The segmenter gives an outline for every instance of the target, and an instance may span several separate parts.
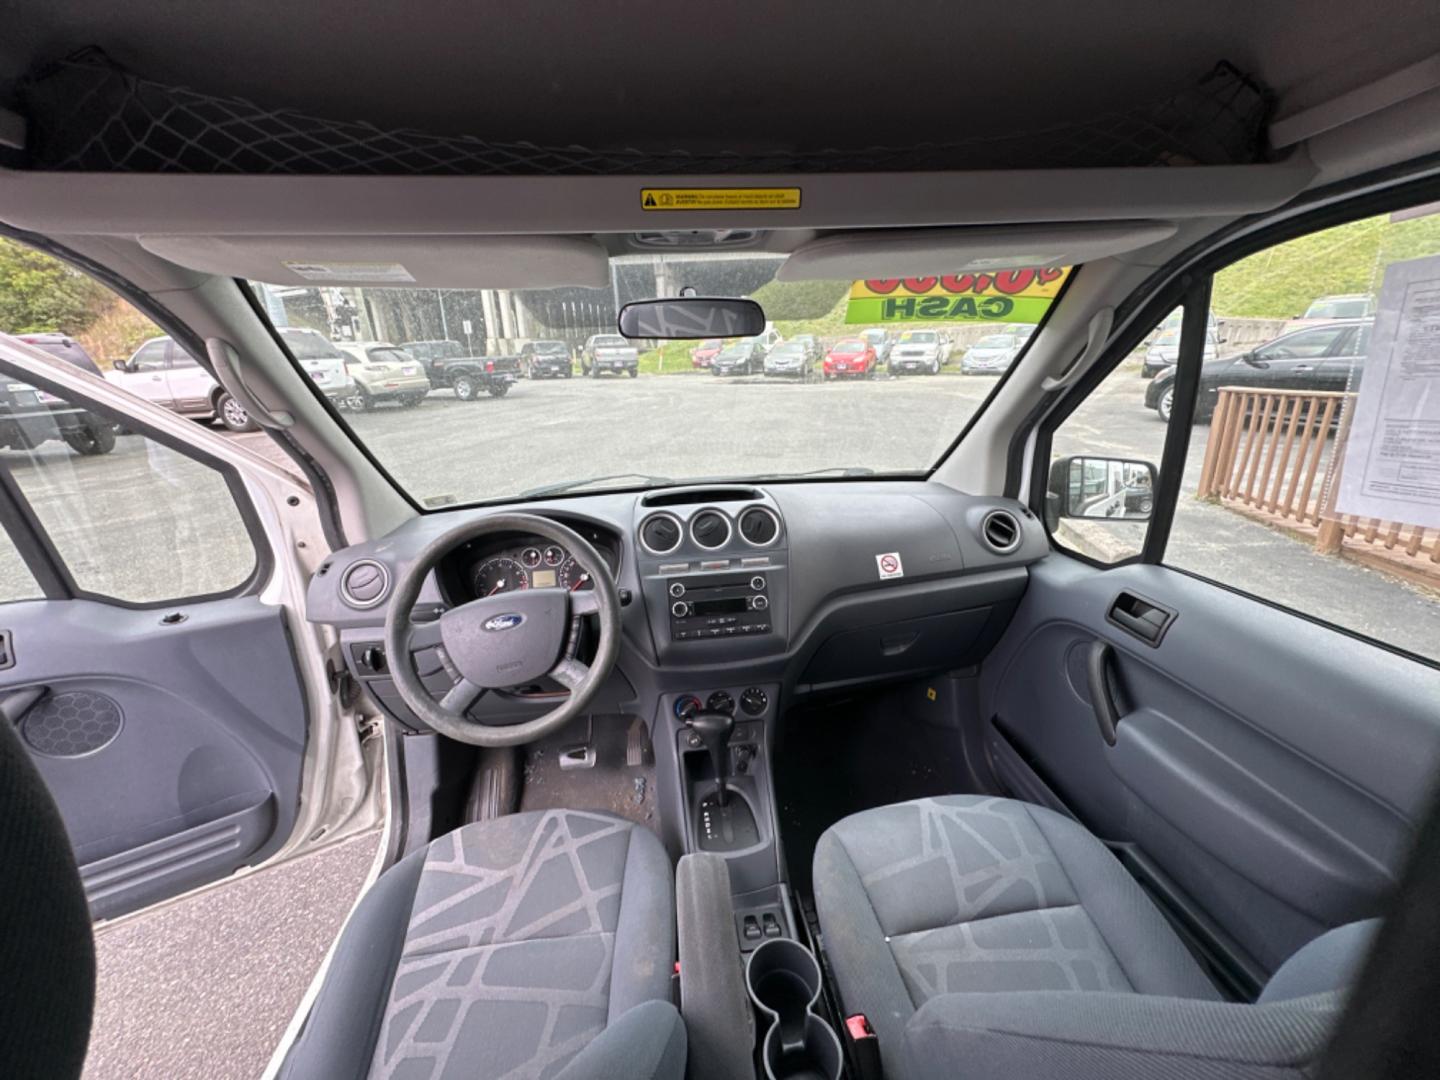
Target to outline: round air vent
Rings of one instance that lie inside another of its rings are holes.
[[[703,510],[690,520],[690,531],[692,540],[700,547],[713,550],[722,547],[729,541],[731,534],[730,521],[726,516],[715,510]]]
[[[387,593],[389,584],[389,574],[384,565],[373,560],[365,559],[352,564],[344,573],[341,584],[342,595],[347,604],[356,608],[373,607],[381,601]]]
[[[87,691],[65,691],[48,696],[27,712],[21,726],[21,733],[25,742],[38,753],[53,757],[77,757],[103,749],[118,736],[123,725],[123,715],[117,702],[105,695]]]
[[[767,546],[778,537],[780,528],[778,519],[774,513],[767,508],[761,507],[751,507],[740,515],[738,526],[741,537],[748,543],[754,546]]]
[[[640,528],[639,536],[642,546],[652,555],[665,555],[677,550],[683,538],[683,529],[677,518],[667,513],[656,513],[645,519]]]
[[[980,529],[981,538],[987,547],[995,553],[1004,555],[1012,553],[1020,546],[1023,538],[1019,522],[1011,512],[999,509],[988,512],[982,521]]]

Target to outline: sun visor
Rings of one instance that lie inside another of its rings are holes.
[[[606,248],[592,240],[559,236],[323,236],[255,235],[215,236],[143,235],[137,238],[144,249],[173,263],[202,272],[290,286],[422,287],[467,289],[568,287],[607,287],[610,281]]]
[[[792,252],[776,273],[780,281],[847,280],[999,270],[1030,266],[1073,266],[1148,246],[1171,237],[1177,229],[1171,222],[1131,221],[1068,224],[855,231],[827,235],[805,243]]]

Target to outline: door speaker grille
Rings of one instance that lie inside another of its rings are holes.
[[[20,731],[25,742],[38,753],[54,757],[76,757],[95,752],[105,747],[117,737],[123,725],[123,714],[117,702],[105,695],[88,691],[67,691],[48,696],[32,708],[23,719]]]

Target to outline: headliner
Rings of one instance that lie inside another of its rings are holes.
[[[34,64],[95,43],[123,65],[149,78],[338,119],[542,144],[754,152],[898,145],[1051,126],[1158,99],[1192,85],[1223,58],[1277,90],[1280,114],[1307,107],[1440,50],[1440,20],[1425,0],[1392,0],[1381,8],[1342,0],[1289,4],[1218,0],[1181,6],[1137,0],[1086,5],[1060,0],[1031,0],[1020,15],[942,0],[902,0],[842,16],[831,6],[732,0],[705,8],[643,0],[623,5],[436,4],[421,18],[419,4],[252,1],[239,18],[233,6],[138,0],[112,6],[75,0],[28,0],[23,15],[10,14],[0,46],[0,79],[10,80]]]

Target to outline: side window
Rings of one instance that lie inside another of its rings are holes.
[[[1170,412],[1167,398],[1174,376],[1173,359],[1155,375],[1149,377],[1144,344],[1112,370],[1056,429],[1052,435],[1047,520],[1058,546],[1097,562],[1112,564],[1138,557],[1143,551],[1154,506],[1154,472],[1161,462]]]
[[[1257,253],[1215,274],[1212,300],[1226,339],[1218,360],[1203,364],[1194,425],[1164,563],[1406,651],[1440,660],[1440,214],[1425,215],[1389,214],[1316,232]],[[1257,356],[1262,364],[1279,356],[1296,362],[1255,369]]]
[[[129,433],[77,404],[46,394],[28,408],[12,401],[9,412],[23,415],[24,444],[0,451],[0,462],[80,591],[130,603],[159,603],[231,591],[247,582],[255,571],[257,552],[227,482],[218,471],[139,433]]]
[[[43,598],[43,592],[8,534],[0,532],[0,603]]]
[[[171,368],[193,368],[199,366],[198,361],[185,350],[172,342],[168,354],[168,361]]]
[[[166,365],[167,339],[160,339],[147,343],[136,352],[130,363],[131,369],[137,371],[151,371],[163,369]]]

